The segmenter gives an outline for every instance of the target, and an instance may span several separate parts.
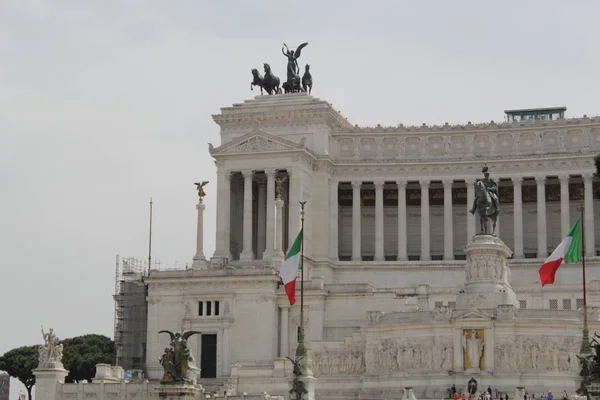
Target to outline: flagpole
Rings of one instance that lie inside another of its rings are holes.
[[[590,353],[591,349],[589,341],[588,319],[587,306],[587,298],[586,277],[586,273],[585,254],[586,250],[585,243],[586,239],[585,234],[584,205],[580,206],[581,232],[581,249],[582,253],[581,257],[582,265],[583,301],[583,334],[581,347],[580,352],[584,354]]]
[[[300,267],[301,271],[300,292],[300,323],[298,337],[298,346],[296,352],[296,357],[298,358],[306,356],[305,340],[304,323],[304,218],[305,212],[304,210],[306,201],[300,201],[301,209],[301,231],[302,235],[301,242],[301,248]]]

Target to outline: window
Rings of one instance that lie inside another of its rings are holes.
[[[395,255],[386,255],[385,257],[385,261],[397,261],[397,256]]]
[[[519,308],[522,309],[526,309],[527,307],[527,301],[525,300],[519,300]]]
[[[456,302],[454,301],[449,301],[448,303],[448,307],[452,308],[456,308]]]
[[[443,260],[443,255],[431,255],[431,260],[435,260],[435,261],[439,260]]]
[[[207,308],[206,311],[206,315],[209,316],[211,315],[212,302],[211,301],[207,301],[206,304]]]
[[[409,255],[408,258],[409,261],[418,261],[420,260],[420,256],[418,255]]]
[[[466,260],[466,254],[455,254],[455,260]]]
[[[437,308],[441,308],[443,306],[443,302],[439,301],[436,301],[434,304],[434,306],[437,310]]]
[[[351,261],[351,256],[339,256],[339,260],[342,261]]]
[[[201,316],[203,316],[203,302],[201,301],[198,302],[199,308],[198,315]]]
[[[374,256],[368,256],[364,255],[366,256],[362,256],[362,261],[374,261]]]
[[[219,306],[219,301],[215,301],[214,304],[214,314],[215,316],[219,316],[219,311],[220,313]]]
[[[584,304],[583,299],[576,299],[576,309],[578,310],[583,308]]]
[[[557,310],[558,308],[558,300],[556,299],[550,299],[549,302],[549,309],[552,310]]]
[[[220,301],[199,301],[198,304],[198,315],[201,316],[219,316],[220,314]]]
[[[562,300],[563,306],[563,310],[571,310],[571,299],[564,299]]]

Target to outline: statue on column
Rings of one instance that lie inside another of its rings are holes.
[[[283,199],[283,184],[287,181],[287,177],[277,177],[279,178],[275,178],[276,188],[275,186],[276,199]]]
[[[463,349],[466,351],[470,365],[470,369],[478,371],[481,358],[483,354],[484,342],[482,339],[477,338],[477,334],[475,330],[471,330],[470,338],[467,332],[463,335],[462,342]]]
[[[209,181],[201,181],[203,182],[198,182],[194,183],[197,189],[200,202],[202,202],[203,197],[207,196],[203,188],[203,187],[209,183]]]
[[[499,202],[498,185],[494,180],[490,178],[489,169],[486,164],[482,170],[484,175],[484,179],[476,181],[474,185],[475,189],[475,196],[471,210],[469,211],[472,215],[477,211],[480,217],[481,234],[488,234],[488,219],[493,223],[491,235],[495,233],[497,218],[500,212]]]
[[[187,339],[194,334],[199,334],[202,332],[194,331],[188,331],[180,333],[173,333],[166,330],[162,330],[158,333],[168,333],[171,339],[170,348],[166,348],[164,353],[159,360],[164,370],[164,374],[161,383],[185,382],[189,382],[188,373],[190,369],[190,362],[194,362],[187,345]]]
[[[46,367],[58,367],[62,368],[63,346],[60,342],[59,338],[53,333],[53,329],[51,327],[48,332],[44,332],[44,329],[42,325],[41,331],[44,342],[39,349],[39,367],[43,368]]]

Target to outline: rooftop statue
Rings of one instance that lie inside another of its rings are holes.
[[[189,349],[187,346],[187,339],[194,334],[199,334],[202,332],[196,331],[187,331],[180,333],[173,333],[167,330],[162,330],[158,333],[169,333],[171,340],[170,347],[165,349],[164,353],[159,360],[164,370],[163,378],[161,379],[161,383],[166,383],[189,382],[188,373],[192,359]]]
[[[480,218],[480,234],[490,234],[488,224],[491,219],[492,226],[491,233],[493,236],[495,233],[497,218],[500,212],[498,190],[498,186],[496,182],[490,178],[489,169],[486,164],[482,170],[485,179],[478,180],[474,183],[475,189],[475,198],[470,213],[473,214],[477,211]]]
[[[308,45],[308,41],[298,46],[295,51],[289,49],[285,42],[282,51],[283,55],[287,57],[288,61],[287,68],[287,81],[283,84],[283,88],[286,93],[300,92],[303,91],[301,84],[301,79],[300,79],[298,62],[297,61],[301,54],[302,49]]]

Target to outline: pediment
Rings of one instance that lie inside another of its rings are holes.
[[[468,310],[455,310],[455,314],[453,317],[454,320],[463,320],[467,319],[474,320],[489,320],[494,318],[494,315],[477,309],[472,309]]]
[[[258,126],[254,130],[223,145],[215,148],[213,145],[209,143],[209,151],[212,156],[236,154],[242,154],[266,152],[281,151],[300,150],[304,148],[304,143],[299,144],[279,137],[263,131]]]

